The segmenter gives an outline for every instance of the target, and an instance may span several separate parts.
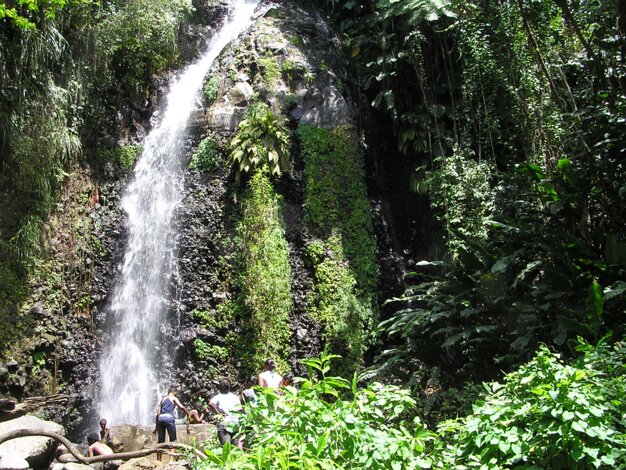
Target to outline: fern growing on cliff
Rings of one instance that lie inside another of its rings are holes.
[[[289,132],[285,125],[283,120],[273,114],[267,104],[261,102],[253,104],[249,107],[244,118],[239,125],[237,131],[230,144],[231,148],[230,158],[237,168],[237,180],[241,173],[249,173],[252,169],[267,166],[271,174],[279,175],[288,168],[289,161],[290,143]]]

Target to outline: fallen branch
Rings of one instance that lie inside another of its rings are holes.
[[[66,404],[69,398],[68,395],[58,394],[54,395],[41,397],[31,397],[26,399],[20,403],[11,402],[10,400],[3,400],[0,412],[0,422],[3,422],[17,418],[27,414],[39,408],[46,406],[62,405]]]
[[[52,438],[67,448],[67,449],[78,462],[85,464],[115,460],[128,460],[133,458],[142,457],[165,450],[176,449],[194,453],[198,458],[204,458],[205,456],[201,451],[194,447],[174,442],[161,443],[152,448],[138,450],[134,451],[115,453],[108,455],[100,455],[92,457],[85,457],[74,449],[72,443],[62,435],[51,431],[32,429],[20,429],[0,435],[0,444],[10,440],[22,437],[41,436]]]

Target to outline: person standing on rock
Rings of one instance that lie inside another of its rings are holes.
[[[101,419],[99,423],[100,427],[100,441],[109,446],[110,446],[112,441],[111,440],[110,431],[111,431],[110,427],[107,427],[107,420],[103,418],[104,419]]]
[[[158,444],[165,442],[165,434],[167,430],[170,442],[176,441],[176,427],[174,414],[174,410],[178,407],[187,415],[189,415],[189,411],[182,405],[176,396],[177,394],[177,388],[173,386],[168,389],[168,395],[162,398],[156,410],[156,430],[158,437]],[[157,460],[161,460],[161,453],[157,453]]]
[[[102,442],[100,442],[100,437],[97,432],[93,432],[87,436],[88,448],[88,457],[92,457],[100,455],[110,455],[114,453],[112,449],[109,446]]]
[[[258,376],[258,385],[264,388],[277,388],[281,385],[282,379],[281,375],[275,372],[276,362],[272,359],[266,359],[263,372]]]

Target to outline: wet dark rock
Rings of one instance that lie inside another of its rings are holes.
[[[180,338],[183,343],[188,343],[192,341],[197,338],[197,334],[194,328],[188,328],[180,332]]]
[[[224,0],[193,0],[192,4],[195,9],[193,17],[193,21],[202,25],[209,25],[215,27],[223,20],[228,11],[229,3]]]
[[[38,303],[32,307],[29,311],[29,315],[31,315],[35,317],[42,317],[48,314],[45,308],[41,303]]]

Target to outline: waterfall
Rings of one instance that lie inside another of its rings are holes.
[[[159,396],[170,384],[166,382],[171,359],[167,354],[165,327],[167,316],[176,313],[171,296],[177,268],[175,237],[172,226],[173,217],[181,199],[187,122],[195,108],[204,78],[216,58],[226,45],[252,23],[252,16],[258,0],[235,0],[232,14],[212,41],[208,49],[197,62],[186,68],[170,86],[166,99],[165,111],[159,116],[160,122],[145,138],[143,151],[134,170],[133,177],[122,198],[122,208],[126,212],[128,240],[120,276],[114,288],[108,313],[112,318],[109,343],[103,352],[100,365],[101,380],[98,412],[112,424],[125,423],[148,424],[154,422],[154,412]]]

